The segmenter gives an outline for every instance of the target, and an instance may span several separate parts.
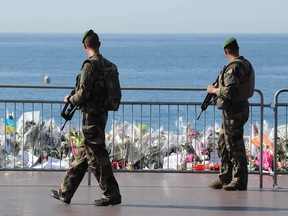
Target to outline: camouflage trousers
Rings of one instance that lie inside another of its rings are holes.
[[[244,126],[248,119],[249,115],[249,106],[245,103],[240,105],[233,109],[222,111],[222,126],[218,142],[218,150],[219,156],[221,160],[221,165],[220,170],[219,179],[227,183],[231,182],[231,181],[239,183],[242,187],[247,187],[248,181],[248,176],[247,159],[244,141],[243,139],[244,131]]]
[[[65,175],[59,188],[59,192],[64,196],[71,199],[79,186],[87,171],[88,167],[90,167],[93,174],[98,182],[100,187],[103,191],[103,195],[108,198],[117,198],[121,197],[118,184],[114,176],[108,152],[105,146],[105,128],[108,115],[106,111],[100,115],[94,115],[92,116],[85,113],[82,114],[83,128],[82,127],[83,137],[80,146],[77,147],[76,153],[76,157],[67,171]]]

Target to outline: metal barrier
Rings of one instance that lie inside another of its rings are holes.
[[[221,113],[212,105],[204,112],[198,122],[196,119],[201,110],[200,106],[202,102],[192,98],[204,99],[207,90],[203,88],[156,88],[134,87],[122,87],[124,99],[118,111],[110,113],[107,125],[106,138],[107,147],[110,153],[113,167],[118,170],[139,170],[173,172],[218,172],[219,162],[217,151],[215,147],[221,122]],[[0,99],[0,119],[2,114],[1,137],[1,160],[0,169],[22,169],[60,170],[65,169],[69,166],[81,137],[81,114],[77,111],[72,120],[68,123],[63,132],[59,129],[64,122],[60,115],[63,105],[62,100],[49,100],[45,95],[45,100],[18,99]],[[251,126],[254,122],[259,122],[259,141],[263,144],[263,117],[264,107],[270,107],[264,104],[263,95],[260,90],[254,90],[258,95],[254,95],[250,104],[250,113],[249,122],[245,127],[245,140],[246,148],[251,152],[256,149],[251,143],[253,132]],[[0,85],[0,88],[28,89],[34,91],[40,89],[59,90],[65,90],[68,94],[73,87],[57,86],[26,86]],[[260,158],[259,169],[255,170],[250,169],[250,173],[260,173],[259,187],[262,188],[262,156],[263,148],[260,144]],[[174,101],[169,100],[173,94],[180,94],[173,97]],[[136,92],[142,93],[139,97]],[[142,94],[145,90],[148,94]]]
[[[288,155],[287,151],[288,147],[288,127],[287,129],[288,121],[288,103],[279,103],[279,97],[288,92],[288,89],[280,89],[275,93],[274,100],[274,141],[273,139],[274,146],[274,150],[273,169],[274,173],[273,178],[273,187],[278,187],[277,176],[278,174],[282,174],[286,173],[287,174],[288,167],[287,160]],[[287,95],[284,96],[286,96],[285,101],[287,101]],[[284,108],[281,111],[280,108]],[[281,118],[277,118],[280,116],[281,114]]]

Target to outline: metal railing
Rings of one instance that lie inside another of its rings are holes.
[[[273,145],[274,149],[273,168],[274,172],[273,179],[273,187],[278,187],[277,176],[278,174],[282,174],[286,173],[287,175],[288,168],[288,164],[287,160],[288,156],[288,127],[287,129],[288,121],[288,103],[280,103],[280,96],[283,96],[285,92],[286,94],[288,91],[288,89],[280,89],[275,93],[274,98],[274,136]],[[286,102],[287,100],[287,93],[285,98],[284,98]],[[282,100],[283,102],[283,97]],[[278,117],[280,116],[281,118]]]
[[[217,142],[218,130],[221,124],[221,113],[212,105],[204,112],[198,122],[196,119],[201,110],[200,105],[206,94],[206,88],[157,88],[135,87],[122,87],[123,100],[118,111],[110,113],[106,130],[106,143],[110,154],[113,167],[119,170],[139,170],[173,172],[218,172],[219,160],[215,146]],[[69,166],[81,137],[81,122],[80,113],[77,111],[73,119],[69,122],[62,133],[60,129],[64,122],[60,115],[62,109],[64,105],[61,99],[57,100],[50,100],[56,95],[50,92],[57,90],[63,90],[62,98],[65,92],[69,93],[72,87],[62,86],[30,86],[0,85],[1,89],[20,89],[31,90],[32,92],[49,89],[50,93],[45,92],[45,99],[35,99],[31,100],[29,94],[25,94],[29,98],[12,99],[0,99],[0,116],[3,124],[0,128],[1,138],[1,169],[22,169],[60,170],[65,169]],[[250,152],[255,151],[255,146],[250,143],[254,135],[251,125],[255,122],[259,122],[259,128],[258,132],[259,142],[263,143],[263,134],[264,108],[270,106],[264,104],[264,98],[261,90],[256,90],[250,105],[250,113],[249,122],[245,127],[245,141],[246,147]],[[250,169],[249,173],[260,173],[260,188],[262,188],[262,177],[263,173],[262,160],[263,144],[256,150],[259,155],[259,166],[257,170]],[[174,100],[170,100],[173,95]]]

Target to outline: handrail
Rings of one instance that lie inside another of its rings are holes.
[[[177,101],[141,101],[138,99],[130,101],[122,101],[121,104],[125,106],[126,105],[140,105],[141,108],[143,104],[144,105],[153,105],[182,106],[186,106],[193,105],[191,106],[197,106],[201,105],[201,102],[193,101],[189,102]],[[196,88],[174,87],[137,87],[125,86],[121,88],[124,91],[175,91],[173,92],[179,91],[202,92],[206,92],[206,88]],[[0,88],[12,88],[37,89],[68,89],[70,90],[74,88],[73,86],[57,86],[47,84],[49,85],[0,85]],[[260,134],[260,143],[263,144],[263,111],[264,107],[271,107],[271,104],[264,104],[264,97],[261,91],[257,89],[254,90],[259,94],[260,98],[260,102],[250,102],[250,106],[260,107],[260,122],[261,122],[259,130]],[[57,103],[55,104],[60,104],[65,103],[61,100],[35,100],[27,99],[23,100],[17,99],[0,99],[0,102],[5,103],[33,103],[52,104]],[[259,187],[262,188],[263,186],[263,167],[262,154],[260,154],[260,163],[259,167],[260,177]],[[263,147],[264,146],[260,145],[260,152],[263,153]],[[195,114],[198,109],[195,108]],[[133,113],[133,107],[132,110]],[[159,111],[160,113],[160,108]],[[133,114],[132,117],[133,119]]]
[[[284,92],[288,92],[288,89],[286,89],[284,88],[277,91],[274,96],[274,161],[273,167],[274,171],[273,180],[273,187],[277,188],[278,187],[277,176],[277,153],[275,153],[277,149],[277,145],[278,129],[278,107],[284,105],[286,104],[284,104],[278,103],[279,95]]]

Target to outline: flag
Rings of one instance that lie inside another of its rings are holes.
[[[15,130],[16,123],[14,119],[6,119],[5,122],[6,131],[10,133],[14,132]]]

